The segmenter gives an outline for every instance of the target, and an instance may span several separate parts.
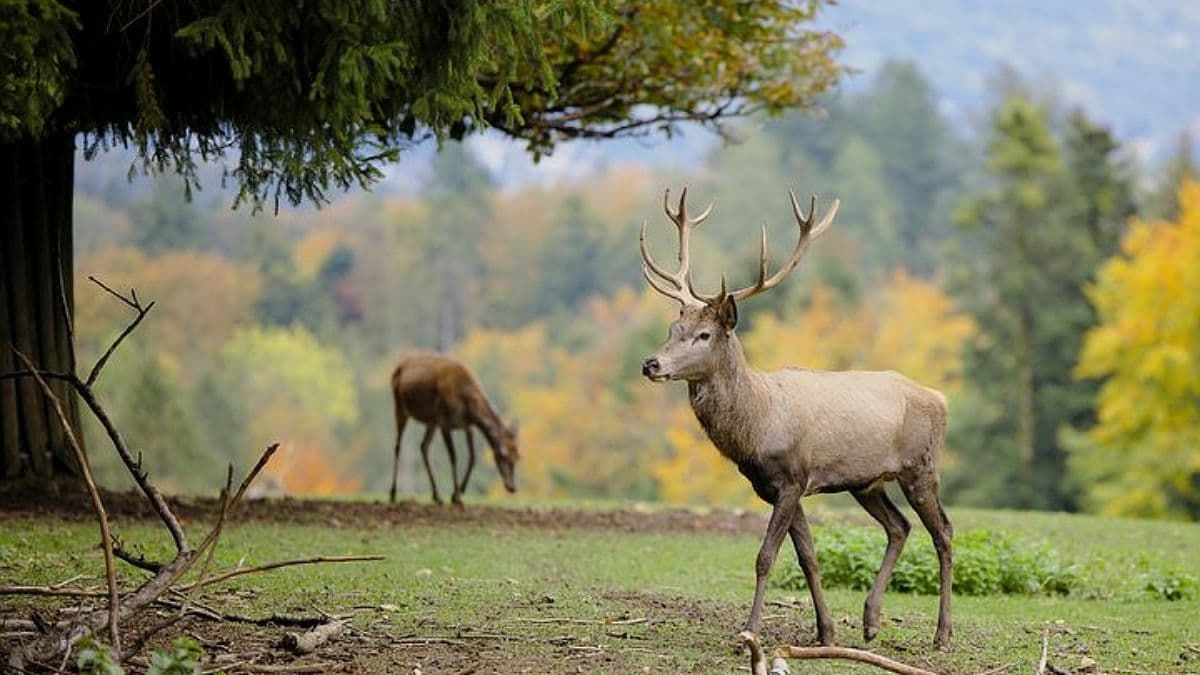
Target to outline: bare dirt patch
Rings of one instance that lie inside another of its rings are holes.
[[[633,507],[608,510],[571,509],[554,507],[506,507],[493,505],[456,507],[409,501],[392,504],[376,502],[349,502],[277,498],[248,502],[237,514],[237,521],[278,522],[369,529],[456,525],[477,525],[569,530],[576,529],[625,532],[701,533],[762,536],[767,518],[759,513],[723,509],[701,510],[678,508],[651,508]],[[48,499],[43,495],[9,495],[0,503],[0,520],[24,517],[51,517],[75,521],[93,519],[91,508],[84,495],[66,495]],[[155,515],[140,494],[111,493],[104,496],[106,508],[114,519],[153,519]],[[215,517],[219,505],[213,498],[175,497],[168,500],[181,521],[205,521]]]

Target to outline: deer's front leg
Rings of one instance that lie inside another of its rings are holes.
[[[782,542],[790,528],[799,503],[799,490],[786,489],[779,492],[768,524],[766,533],[757,557],[755,566],[756,578],[756,588],[749,618],[746,625],[746,630],[752,633],[758,633],[761,621],[767,580]]]
[[[465,493],[476,461],[476,453],[473,436],[472,428],[469,424],[465,429],[466,438],[468,450],[468,459],[466,469],[461,481],[459,491]]]
[[[823,594],[818,564],[810,530],[801,505],[798,500],[790,529],[790,533],[799,562],[812,596],[817,625],[818,639],[822,645],[829,646],[834,645],[834,624],[830,616]]]
[[[452,495],[451,500],[454,505],[458,506],[462,506],[461,490],[457,475],[457,453],[452,441],[451,431],[449,427],[442,427],[441,433],[449,458],[451,468],[452,486]]]

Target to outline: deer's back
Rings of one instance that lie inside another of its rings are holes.
[[[452,358],[432,353],[416,353],[404,357],[399,363],[392,375],[392,386],[398,409],[405,414],[427,424],[433,423],[458,429],[467,425],[473,408],[482,397],[481,389],[473,376],[465,366]]]
[[[830,491],[863,487],[881,476],[890,477],[923,462],[936,461],[946,426],[945,399],[941,394],[893,371],[821,371],[798,369],[784,369],[764,376],[778,414],[771,416],[775,425],[766,431],[765,447],[773,447],[778,456],[787,456],[809,467],[821,467],[809,475],[812,491]]]

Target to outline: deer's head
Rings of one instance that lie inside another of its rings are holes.
[[[507,423],[501,424],[498,441],[493,447],[493,456],[506,490],[511,493],[516,492],[515,466],[520,457],[517,442],[518,424],[515,419]]]
[[[711,203],[699,216],[688,217],[685,187],[674,210],[669,203],[669,190],[664,194],[663,209],[679,231],[678,271],[669,273],[653,259],[647,247],[645,221],[640,236],[644,278],[656,291],[681,303],[679,317],[670,327],[667,340],[656,353],[642,362],[642,374],[653,381],[678,380],[702,380],[712,376],[728,360],[738,316],[737,303],[775,286],[796,267],[812,239],[824,232],[835,218],[839,205],[836,199],[823,219],[814,225],[817,198],[813,196],[808,216],[804,216],[794,194],[789,192],[793,213],[800,231],[798,242],[791,256],[775,274],[767,278],[766,228],[762,228],[758,276],[756,284],[731,292],[727,292],[723,276],[720,293],[705,296],[694,289],[690,272],[690,231],[708,216],[714,207]]]

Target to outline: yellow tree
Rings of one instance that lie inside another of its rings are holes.
[[[1089,295],[1098,312],[1099,324],[1087,334],[1076,374],[1081,377],[1106,378],[1099,395],[1097,425],[1085,433],[1068,433],[1071,473],[1084,489],[1087,508],[1110,514],[1200,519],[1200,379],[1200,183],[1185,180],[1179,191],[1180,209],[1176,221],[1134,221],[1123,240],[1120,253],[1103,266]]]

